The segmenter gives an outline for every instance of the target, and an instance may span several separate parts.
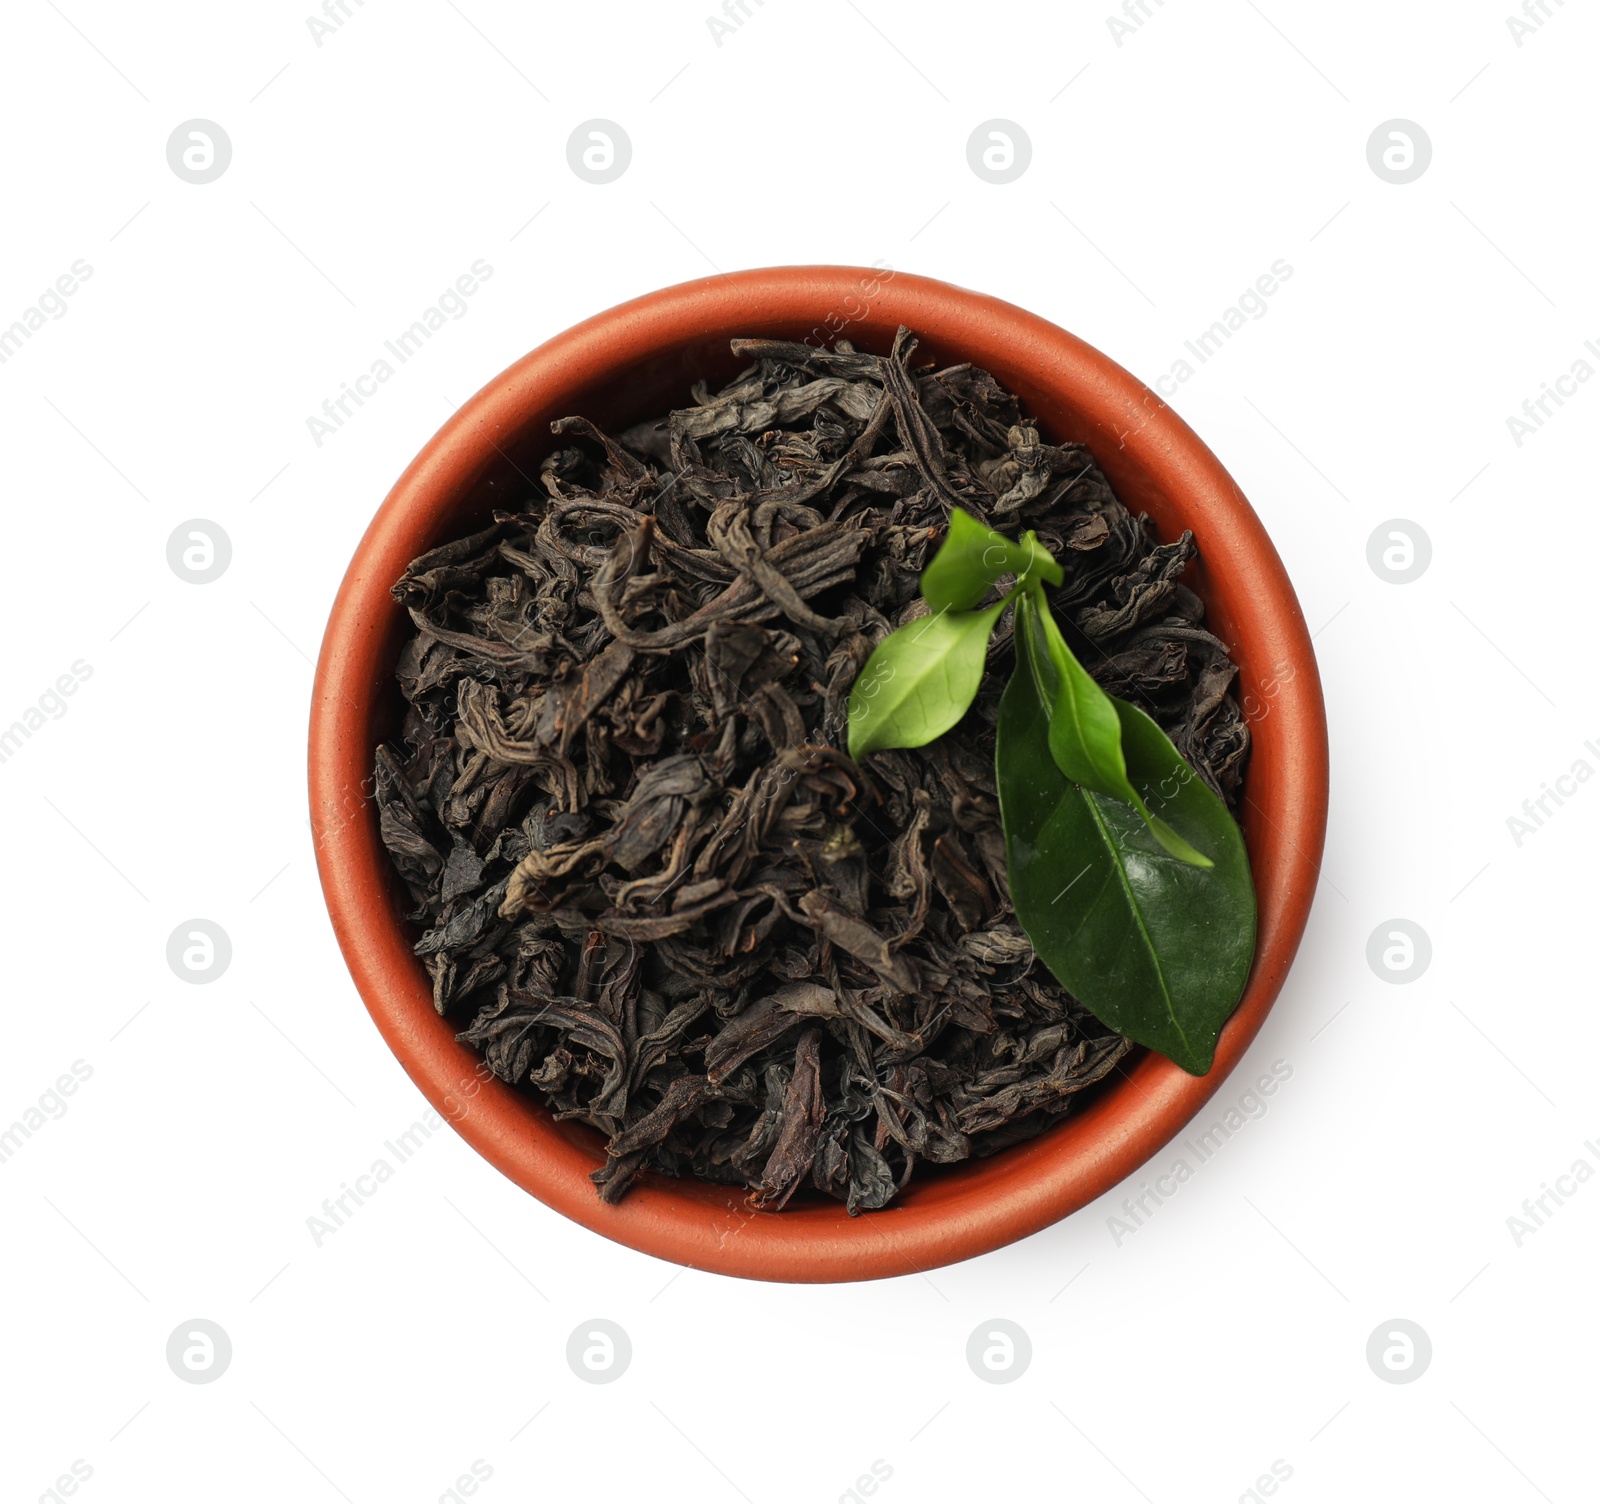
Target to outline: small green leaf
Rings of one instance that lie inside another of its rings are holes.
[[[1107,694],[1078,662],[1043,600],[1042,588],[1025,591],[1018,608],[1019,634],[1027,636],[1029,672],[1048,717],[1050,750],[1058,768],[1069,779],[1089,789],[1132,805],[1164,848],[1173,856],[1198,867],[1211,866],[1211,860],[1182,838],[1168,823],[1152,813],[1130,779],[1127,752],[1129,715],[1143,722],[1139,732],[1147,743],[1152,732],[1173,759],[1179,756],[1156,724],[1133,707]]]
[[[857,760],[872,751],[923,746],[956,726],[971,705],[981,682],[990,635],[1011,596],[984,611],[941,611],[916,619],[886,636],[876,647],[852,687],[849,703],[849,752]]]
[[[1027,591],[1019,606],[1019,625],[1027,640],[1029,670],[1049,719],[1049,745],[1058,767],[1068,778],[1097,791],[1133,802],[1121,745],[1122,726],[1110,696],[1103,691],[1072,654],[1039,591]]]
[[[1150,808],[1151,803],[1161,809],[1186,783],[1200,780],[1155,721],[1139,708],[1114,696],[1112,700],[1122,726],[1122,745],[1129,781],[1137,793],[1133,802],[1154,837],[1168,853],[1195,867],[1211,867],[1214,862],[1182,837],[1173,827]],[[1236,825],[1229,816],[1230,828]]]
[[[1241,831],[1224,805],[1184,761],[1156,725],[1131,706],[1123,721],[1128,769],[1181,844],[1197,842],[1216,855],[1214,866],[1199,868],[1165,851],[1133,805],[1074,784],[1058,768],[1049,743],[1050,722],[1026,658],[1033,637],[1018,633],[1018,666],[1001,700],[995,763],[1012,901],[1019,922],[1050,971],[1102,1022],[1198,1075],[1210,1070],[1218,1034],[1242,993],[1254,954],[1256,915],[1253,888]]]
[[[1060,584],[1063,578],[1060,565],[1027,533],[1021,541],[1010,539],[988,528],[960,508],[952,508],[947,536],[919,580],[922,595],[934,611],[950,610],[963,611],[975,607],[992,585],[1007,575],[1043,579],[1052,584]]]

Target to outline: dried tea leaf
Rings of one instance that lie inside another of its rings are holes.
[[[1209,790],[1231,798],[1248,757],[1248,729],[1233,696],[1234,667],[1179,578],[1194,543],[1158,544],[1117,499],[1082,445],[1051,443],[985,371],[917,364],[909,331],[885,354],[772,340],[735,341],[744,371],[670,412],[613,435],[580,418],[554,424],[556,448],[484,528],[417,558],[393,591],[413,626],[395,667],[404,718],[374,769],[380,831],[412,908],[413,938],[438,1006],[502,1081],[599,1134],[607,1148],[597,1193],[616,1201],[641,1174],[690,1175],[741,1187],[767,1213],[828,1196],[863,1214],[891,1204],[910,1179],[1042,1132],[1096,1087],[1130,1049],[1040,963],[1014,915],[993,765],[1000,687],[1012,656],[1008,615],[973,633],[979,682],[947,697],[966,713],[928,744],[850,756],[850,703],[874,649],[896,623],[923,631],[918,582],[961,509],[982,539],[1036,536],[1062,573],[1042,576],[1050,604],[1094,650],[1083,659],[1103,688],[1143,705]],[[1188,835],[1157,789],[1144,797]]]

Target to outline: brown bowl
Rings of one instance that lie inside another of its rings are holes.
[[[1293,589],[1262,525],[1221,463],[1156,393],[1077,337],[1008,303],[934,280],[884,270],[815,266],[754,270],[672,286],[602,313],[553,338],[489,382],[431,439],[388,496],[362,539],[334,602],[317,669],[310,726],[310,800],[320,874],[334,929],[358,989],[384,1038],[423,1093],[469,1143],[518,1185],[573,1220],[650,1255],[704,1270],[769,1280],[819,1282],[898,1276],[982,1254],[1048,1226],[1106,1192],[1174,1137],[1237,1065],[1278,995],[1313,903],[1326,822],[1328,771],[1324,706],[1310,639]],[[832,1201],[753,1213],[737,1189],[646,1174],[617,1207],[602,1204],[587,1176],[605,1160],[601,1138],[490,1076],[440,1015],[402,915],[409,906],[382,844],[371,790],[374,747],[397,728],[402,703],[391,672],[409,623],[388,592],[411,559],[522,497],[553,443],[550,420],[577,413],[617,427],[684,404],[692,380],[729,377],[742,365],[727,349],[737,335],[822,340],[844,333],[860,347],[886,353],[900,323],[916,331],[920,357],[977,363],[1015,393],[1051,439],[1084,441],[1127,507],[1148,513],[1163,539],[1192,527],[1202,554],[1186,580],[1206,602],[1209,626],[1231,649],[1255,737],[1241,808],[1260,909],[1257,952],[1244,999],[1222,1032],[1212,1071],[1196,1079],[1162,1057],[1143,1051],[1077,1112],[1032,1141],[916,1179],[889,1209],[852,1218]]]

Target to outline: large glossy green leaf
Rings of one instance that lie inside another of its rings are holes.
[[[970,707],[981,682],[989,638],[1001,613],[1010,602],[1010,597],[983,611],[940,611],[917,619],[892,632],[877,645],[852,686],[849,704],[849,752],[857,760],[871,751],[924,746],[954,727]]]
[[[1225,806],[1191,770],[1150,717],[1118,700],[1128,776],[1179,838],[1213,854],[1213,866],[1195,867],[1162,848],[1137,810],[1127,802],[1082,788],[1064,776],[1050,750],[1048,719],[1028,662],[1030,636],[1018,633],[1019,664],[1001,700],[996,763],[1012,900],[1020,923],[1048,968],[1099,1020],[1198,1075],[1210,1070],[1218,1033],[1242,994],[1254,952],[1256,912],[1250,871],[1241,833]]]
[[[1009,574],[1023,579],[1036,578],[1058,586],[1063,578],[1061,567],[1028,533],[1020,540],[1012,540],[987,527],[960,508],[952,508],[947,535],[936,554],[924,570],[920,580],[920,593],[934,611],[972,609],[995,583]]]

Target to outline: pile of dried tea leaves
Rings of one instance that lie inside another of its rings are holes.
[[[559,440],[521,509],[413,561],[393,591],[415,625],[396,670],[408,708],[399,740],[376,751],[381,834],[411,894],[435,1001],[499,1077],[605,1135],[608,1161],[592,1178],[611,1202],[645,1169],[746,1186],[754,1208],[780,1209],[806,1187],[843,1200],[852,1213],[885,1207],[923,1161],[946,1165],[1039,1134],[1115,1068],[1131,1046],[1086,1013],[1038,961],[1010,911],[994,774],[994,720],[1005,673],[994,673],[957,729],[925,748],[846,756],[849,689],[877,640],[923,610],[917,581],[956,504],[1010,536],[1030,527],[1066,570],[1050,604],[1103,687],[1148,709],[1201,777],[1231,803],[1247,759],[1248,729],[1229,691],[1236,671],[1180,576],[1196,549],[1189,533],[1162,545],[1116,498],[1085,447],[1048,444],[988,373],[968,365],[918,369],[906,329],[888,357],[753,338],[732,344],[749,368],[717,393],[696,386],[692,406],[612,437],[578,416],[554,424]],[[989,648],[992,668],[1010,667],[1009,616]]]

